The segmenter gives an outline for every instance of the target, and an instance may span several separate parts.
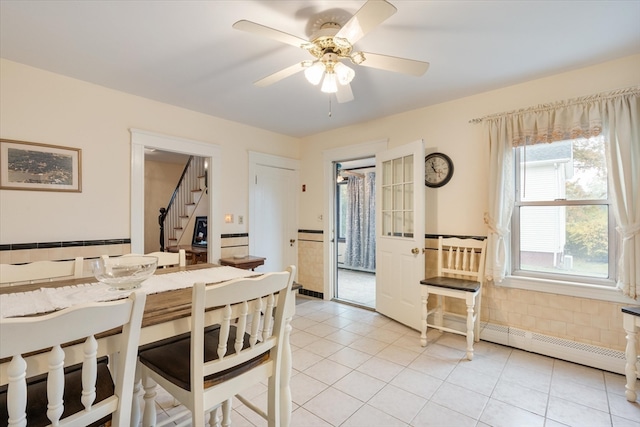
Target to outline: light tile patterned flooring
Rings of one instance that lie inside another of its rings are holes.
[[[474,361],[464,359],[465,338],[461,336],[430,330],[428,347],[419,346],[419,333],[374,312],[343,304],[299,297],[297,312],[292,324],[293,373],[291,381],[293,402],[292,427],[341,426],[383,427],[400,426],[504,426],[508,427],[537,426],[557,427],[562,426],[588,427],[593,426],[640,426],[640,402],[630,403],[624,397],[624,376],[482,341],[476,344]],[[234,427],[266,426],[266,422],[235,400],[232,421]],[[160,393],[156,402],[160,419],[182,408],[173,406],[173,398]],[[266,386],[262,384],[242,394],[259,404],[263,409],[266,405]]]

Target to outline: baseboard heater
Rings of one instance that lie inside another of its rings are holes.
[[[486,341],[511,347],[583,365],[624,375],[626,361],[624,352],[546,335],[512,327],[485,322],[481,322],[480,329],[480,339]],[[462,330],[466,328],[464,322],[454,317],[445,316],[444,323],[456,329]]]

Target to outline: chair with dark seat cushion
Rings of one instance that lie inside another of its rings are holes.
[[[42,374],[27,379],[27,398],[26,419],[28,427],[47,426],[51,423],[42,409],[47,407],[47,374]],[[82,364],[77,364],[63,369],[65,378],[63,400],[65,404],[62,419],[84,409],[81,401],[82,387]],[[108,368],[108,357],[101,357],[97,362],[96,396],[95,403],[99,403],[114,394],[114,383]],[[8,420],[7,396],[8,384],[0,387],[0,425],[5,425],[2,420]],[[91,427],[102,426],[111,420],[110,415],[91,424]]]
[[[232,280],[221,284],[206,285],[202,283],[195,283],[192,294],[191,332],[183,335],[148,345],[140,350],[138,367],[146,390],[152,384],[158,383],[191,412],[191,419],[186,422],[194,426],[205,426],[206,413],[217,419],[217,409],[222,405],[223,425],[229,425],[232,397],[263,381],[268,380],[268,408],[266,414],[242,397],[242,402],[267,420],[270,427],[281,426],[280,383],[285,325],[284,311],[290,297],[296,267],[292,266],[285,272],[268,273],[258,277]],[[155,412],[146,410],[143,425],[157,425],[155,418]],[[153,393],[145,393],[145,406],[154,404]],[[215,419],[210,425],[217,425]]]
[[[467,340],[466,356],[469,361],[473,359],[473,342],[479,340],[479,332],[481,301],[481,291],[484,278],[486,240],[451,238],[444,238],[440,235],[438,242],[437,276],[431,277],[421,281],[422,314],[421,325],[421,346],[427,346],[427,328],[431,327],[443,331],[465,335]],[[445,309],[445,297],[464,300],[466,307],[466,315],[461,315]],[[429,295],[437,295],[437,303],[433,309],[428,309]],[[460,329],[455,328],[455,317],[464,320],[464,327]],[[454,321],[446,324],[444,320],[445,315]]]
[[[140,352],[141,358],[149,368],[162,375],[185,390],[190,390],[190,366],[180,362],[184,355],[190,355],[190,332],[179,336],[148,345],[148,349],[142,348]],[[259,365],[269,359],[268,351],[232,369],[216,373],[204,378],[206,388],[238,375]],[[216,325],[205,329],[204,339],[205,363],[218,359],[217,351],[219,346],[220,326]],[[234,344],[236,339],[237,328],[231,325],[227,342],[228,352],[227,356],[235,354]],[[249,336],[245,334],[243,345],[243,350],[249,347]]]
[[[110,420],[114,427],[129,427],[139,336],[146,295],[137,292],[124,299],[108,302],[81,304],[56,312],[40,316],[0,319],[0,359],[6,359],[6,376],[0,398],[0,425],[23,426],[57,425],[71,427],[101,425]],[[96,335],[121,328],[121,333],[110,334],[103,342],[104,348],[98,345]],[[107,352],[116,358],[108,363],[105,357]]]

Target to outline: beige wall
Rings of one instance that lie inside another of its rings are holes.
[[[486,115],[640,84],[640,54],[625,58],[461,99],[311,136],[299,141],[295,139],[112,90],[4,60],[0,60],[0,137],[83,148],[83,192],[78,194],[11,191],[0,191],[0,243],[37,242],[121,238],[129,236],[130,127],[218,144],[222,147],[223,176],[233,177],[233,186],[225,186],[221,195],[222,211],[247,215],[248,150],[301,159],[301,182],[308,190],[300,195],[299,228],[313,230],[323,229],[316,217],[324,212],[323,166],[321,161],[323,150],[388,138],[390,148],[421,138],[429,151],[443,151],[455,161],[455,175],[448,185],[439,189],[426,189],[427,209],[426,232],[432,234],[486,235],[483,219],[487,201],[488,153],[482,134],[482,126],[469,124],[468,120]],[[621,350],[623,337],[620,325],[619,304],[490,286],[484,292],[482,319]],[[325,282],[321,268],[324,250],[318,251],[319,235],[313,235],[301,250],[300,277],[307,277],[312,289]],[[247,232],[246,225],[218,224],[222,234]],[[569,305],[573,307],[558,318],[558,310]],[[357,98],[350,106],[358,109]]]
[[[476,95],[449,102],[311,136],[303,139],[301,147],[301,183],[307,184],[307,191],[300,194],[300,214],[299,225],[301,229],[317,229],[322,225],[316,218],[323,213],[324,196],[322,159],[323,151],[348,145],[388,139],[390,148],[420,139],[424,140],[427,151],[442,151],[453,159],[455,170],[453,178],[446,186],[439,189],[426,189],[426,233],[484,235],[483,213],[487,207],[488,148],[482,134],[482,125],[470,124],[469,120],[487,115],[626,87],[640,84],[640,54],[618,60]],[[357,94],[352,106],[357,109]]]
[[[300,196],[300,228],[312,230],[322,229],[322,223],[317,220],[317,216],[324,213],[325,190],[323,184],[323,151],[349,145],[388,139],[390,148],[422,138],[428,151],[442,151],[453,159],[455,170],[453,178],[446,186],[439,189],[426,189],[426,233],[434,234],[487,235],[483,215],[487,208],[488,190],[488,148],[483,136],[482,125],[470,124],[469,120],[491,114],[623,88],[640,84],[640,54],[629,57],[457,100],[303,138],[301,149],[301,183],[307,184],[307,191]],[[621,323],[620,304],[590,299],[508,288],[487,284],[483,293],[482,320],[567,339],[620,350],[624,349],[625,338]],[[300,248],[300,282],[307,288],[303,278],[309,281],[309,289],[327,293],[325,271],[317,267],[324,262],[325,247],[316,237]],[[308,267],[304,273],[302,267],[315,263],[315,268]]]
[[[5,138],[82,148],[82,193],[35,192],[0,190],[0,244],[123,238],[130,238],[130,129],[134,128],[220,145],[223,159],[222,176],[233,177],[234,187],[223,186],[220,197],[223,211],[248,215],[248,150],[298,159],[299,153],[297,139],[124,93],[2,59],[0,63],[0,137]],[[248,232],[245,224],[217,224],[221,234]]]

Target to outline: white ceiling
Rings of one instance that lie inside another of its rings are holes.
[[[416,77],[353,65],[356,75],[352,85],[355,100],[341,105],[333,100],[329,117],[329,96],[307,82],[302,72],[262,89],[251,83],[311,56],[304,50],[231,28],[233,23],[244,18],[307,39],[316,25],[330,18],[344,22],[363,5],[364,1],[28,1],[0,0],[0,55],[4,58],[155,100],[296,137],[308,135],[502,87],[630,55],[640,52],[640,0],[606,1],[557,0],[553,1],[424,1],[390,0],[399,11],[355,44],[357,50],[427,61],[432,65],[424,76]]]

